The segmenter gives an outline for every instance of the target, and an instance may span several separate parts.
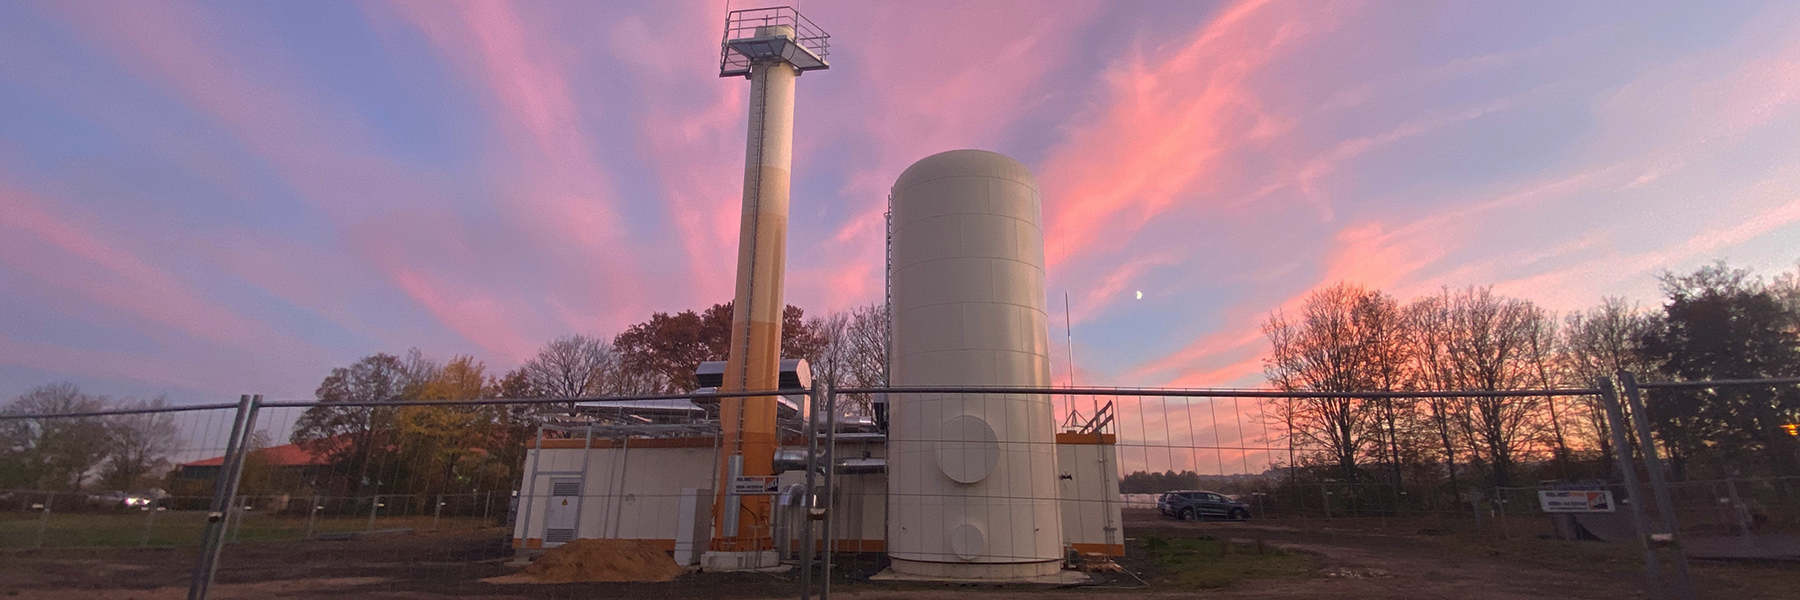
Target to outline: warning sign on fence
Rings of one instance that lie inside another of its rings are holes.
[[[1585,491],[1539,491],[1540,505],[1543,512],[1570,513],[1616,512],[1611,491]]]
[[[776,495],[779,487],[777,477],[771,476],[735,476],[731,482],[730,493],[734,495]]]

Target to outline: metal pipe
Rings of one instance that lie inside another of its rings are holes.
[[[812,570],[814,557],[815,541],[813,534],[813,517],[812,512],[815,506],[816,482],[818,471],[818,413],[822,403],[821,398],[822,387],[816,385],[809,395],[808,419],[805,426],[807,442],[805,490],[802,496],[802,509],[801,590],[801,600],[811,600]]]
[[[237,403],[221,403],[217,404],[207,404],[165,407],[115,409],[99,411],[91,411],[68,413],[8,414],[0,414],[0,420],[14,420],[110,416],[198,411],[228,409],[238,407]]]
[[[1638,383],[1637,386],[1642,389],[1698,388],[1738,386],[1789,385],[1800,385],[1800,378],[1772,378],[1768,379],[1736,379],[1678,382],[1646,382]]]
[[[566,405],[575,403],[624,402],[656,400],[746,398],[804,394],[808,390],[770,388],[759,390],[723,392],[618,396],[603,396],[571,398],[482,399],[480,403],[486,405]],[[308,408],[316,406],[341,407],[391,407],[395,405],[394,401],[384,400],[380,401],[322,403],[315,401],[290,401],[268,402],[262,406],[273,408]],[[410,400],[405,402],[405,406],[465,406],[470,402],[466,400]],[[101,416],[131,412],[100,411],[82,416]],[[32,415],[7,415],[0,418],[30,418]],[[169,410],[193,410],[188,408],[145,411],[136,412],[161,412]],[[40,415],[65,417],[70,415]]]
[[[834,467],[825,471],[823,484],[827,498],[823,524],[825,543],[824,562],[820,600],[829,600],[835,547],[835,541],[833,523],[836,517],[837,496],[835,486]],[[837,392],[826,382],[817,385],[824,388],[827,414],[826,416],[825,465],[835,465],[836,451]]]
[[[893,394],[979,394],[1080,395],[1084,394],[1120,396],[1167,397],[1215,397],[1312,399],[1323,398],[1401,398],[1540,397],[1548,394],[1565,396],[1594,395],[1600,393],[1598,389],[1502,390],[1433,391],[1407,392],[1320,392],[1236,389],[1099,388],[1017,387],[913,386],[901,386],[888,388],[844,388],[836,391],[842,394],[888,393]]]
[[[520,494],[523,507],[518,513],[515,531],[521,536],[519,540],[520,548],[528,545],[531,528],[529,522],[533,505],[533,495],[541,463],[543,447],[543,427],[539,426],[536,433],[536,441],[531,455],[532,459],[532,465],[529,474],[521,488]]]
[[[627,486],[627,479],[629,463],[629,448],[630,436],[624,436],[621,446],[621,456],[616,499],[615,501],[612,537],[616,539],[621,536],[622,528],[622,512],[625,493]]]
[[[1588,388],[1494,391],[1394,392],[1312,392],[1242,389],[1179,389],[1086,387],[1078,388],[1033,388],[871,387],[841,389],[842,394],[903,393],[1002,393],[1135,396],[1275,398],[1430,398],[1562,396],[1598,395],[1599,389]],[[482,399],[483,405],[532,405],[686,399],[719,399],[765,397],[807,394],[806,389],[772,389],[755,391],[574,398]],[[235,404],[208,404],[154,409],[131,409],[51,414],[0,414],[0,420],[86,417],[211,410],[233,408]],[[1640,388],[1712,387],[1741,385],[1777,385],[1800,384],[1800,379],[1770,379],[1766,380],[1724,380],[1700,382],[1641,383]],[[314,401],[274,401],[262,403],[266,408],[309,408],[319,406],[343,408],[394,406],[392,401],[346,402],[321,403]],[[460,406],[468,404],[467,400],[422,400],[406,402],[407,406]]]
[[[580,493],[576,498],[576,505],[574,517],[574,538],[579,538],[582,524],[582,510],[585,503],[586,491],[593,437],[593,425],[587,424],[579,478],[581,488]],[[548,536],[548,524],[546,520],[546,544]],[[604,529],[600,533],[604,536]]]

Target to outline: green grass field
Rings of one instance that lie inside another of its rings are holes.
[[[0,513],[0,549],[38,547],[41,527],[41,546],[47,548],[166,546],[198,546],[206,521],[206,511],[165,511],[154,513],[137,511],[118,513],[52,513],[46,523],[37,512],[18,512]],[[232,539],[243,542],[297,541],[305,538],[308,527],[308,517],[251,513],[239,524],[234,523],[230,535]],[[320,516],[312,523],[314,534],[364,531],[370,528],[370,518],[363,516]],[[374,523],[376,529],[411,528],[420,531],[432,530],[433,518],[427,516],[378,516]],[[465,517],[442,517],[436,524],[441,531],[465,531],[498,525],[496,520]]]
[[[1227,587],[1241,580],[1306,578],[1313,575],[1312,557],[1283,549],[1261,547],[1254,544],[1235,544],[1208,536],[1192,538],[1165,538],[1152,536],[1145,539],[1143,547],[1169,581],[1179,587],[1209,589]]]

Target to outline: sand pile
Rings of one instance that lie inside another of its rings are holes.
[[[658,582],[669,581],[686,571],[674,562],[666,552],[651,543],[635,540],[597,539],[580,539],[562,545],[546,552],[517,574],[483,580],[492,583],[640,582]]]

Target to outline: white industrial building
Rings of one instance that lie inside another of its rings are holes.
[[[843,417],[839,422],[830,498],[831,548],[839,552],[886,552],[898,576],[960,580],[1015,580],[1054,575],[1071,553],[1123,555],[1116,443],[1099,414],[1059,431],[1051,397],[1040,394],[894,393],[886,401],[885,419]],[[891,199],[890,277],[890,382],[893,387],[1050,387],[1041,202],[1032,174],[1017,161],[990,151],[958,150],[926,157],[898,177]],[[695,565],[715,533],[713,510],[721,475],[717,400],[693,399],[583,404],[586,421],[548,427],[529,447],[514,533],[515,548],[544,548],[582,537],[647,540],[676,552],[677,561]],[[786,559],[798,554],[804,480],[806,398],[782,398],[778,404],[777,490],[765,522],[773,547]],[[782,389],[808,387],[810,378],[804,362],[783,362]],[[719,367],[708,363],[699,370],[703,386]]]
[[[580,538],[647,540],[671,551],[707,540],[707,516],[714,486],[715,440],[711,437],[639,437],[587,439],[578,432],[575,437],[529,442],[527,464],[538,470],[535,484],[521,493],[513,537],[515,548],[543,548]],[[1122,556],[1114,435],[1062,433],[1054,437],[1057,469],[1055,525],[1062,531],[1058,550]],[[834,547],[839,552],[887,552],[888,508],[888,476],[883,472],[854,474],[840,472],[835,479],[836,510],[832,511]],[[800,549],[797,522],[801,515],[794,494],[784,494],[774,536],[792,557]],[[840,435],[838,456],[886,458],[886,442],[875,436]],[[779,480],[784,491],[801,489],[804,473],[797,470],[784,473]]]

